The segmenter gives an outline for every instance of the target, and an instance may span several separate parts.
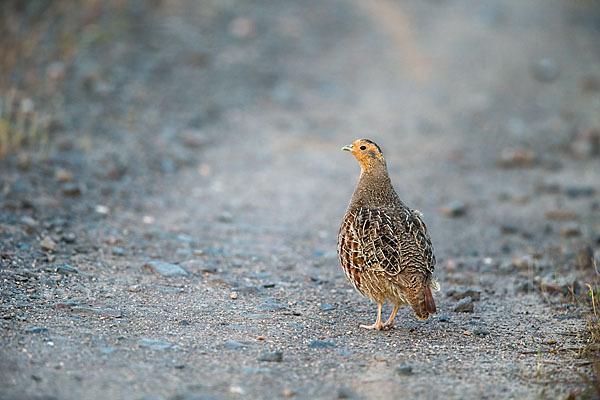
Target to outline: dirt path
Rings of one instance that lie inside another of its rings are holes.
[[[594,2],[400,2],[390,1],[228,2],[180,0],[144,5],[115,2],[84,14],[94,24],[81,27],[61,2],[45,11],[63,26],[81,33],[59,79],[54,105],[60,118],[50,150],[9,156],[1,171],[2,305],[0,325],[0,398],[220,399],[225,398],[564,398],[574,391],[589,390],[581,375],[592,376],[591,362],[583,356],[586,345],[586,317],[569,294],[570,285],[583,300],[593,268],[576,260],[582,249],[599,250],[600,196],[597,140],[600,110],[600,8]],[[429,322],[420,322],[406,309],[400,311],[396,331],[368,333],[357,326],[375,319],[375,306],[354,292],[344,278],[335,253],[337,229],[358,177],[359,166],[339,148],[359,137],[369,137],[382,145],[396,189],[407,204],[422,211],[434,242],[442,291],[435,297],[440,310]],[[8,86],[31,69],[47,71],[51,60],[39,56],[20,72],[10,69]],[[471,293],[473,312],[455,312],[459,296]],[[43,110],[49,92],[37,91],[36,104]],[[36,85],[23,78],[21,96]]]

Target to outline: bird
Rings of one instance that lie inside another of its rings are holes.
[[[439,291],[439,284],[434,275],[436,261],[433,246],[421,213],[408,207],[399,197],[393,187],[381,148],[370,139],[359,139],[341,149],[352,154],[361,166],[360,178],[344,216],[338,234],[337,249],[339,260],[346,277],[359,293],[377,303],[378,307],[376,322],[372,325],[360,325],[361,328],[376,330],[392,329],[395,317],[400,307],[410,305],[416,317],[421,320],[427,320],[431,314],[437,313],[432,291]],[[383,304],[387,301],[393,305],[393,309],[388,320],[384,324],[381,317]]]

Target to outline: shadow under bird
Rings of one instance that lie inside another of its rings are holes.
[[[383,154],[379,145],[368,139],[359,139],[341,149],[350,152],[357,160],[361,167],[360,178],[342,222],[339,232],[337,247],[340,262],[346,276],[358,292],[378,303],[377,319],[373,325],[361,325],[362,328],[380,330],[393,328],[393,322],[399,307],[410,305],[416,317],[424,321],[437,311],[431,291],[439,291],[439,285],[433,274],[436,261],[432,244],[420,211],[411,209],[402,202],[392,186]],[[383,324],[381,317],[382,306],[385,301],[389,301],[394,307],[389,319]]]

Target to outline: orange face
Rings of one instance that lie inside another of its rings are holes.
[[[379,146],[372,141],[368,139],[360,139],[355,141],[351,144],[343,147],[342,150],[350,152],[359,162],[363,168],[367,168],[372,165],[375,160],[384,161],[384,157]]]

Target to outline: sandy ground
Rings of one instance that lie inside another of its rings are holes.
[[[596,282],[592,259],[600,247],[600,5],[593,1],[337,1],[269,2],[165,0],[150,2],[83,2],[78,9],[65,1],[18,7],[10,1],[1,6],[3,123],[14,124],[5,107],[14,102],[25,115],[35,114],[48,142],[11,151],[0,165],[1,209],[0,398],[68,399],[409,398],[556,398],[598,396],[589,384],[594,377],[587,325],[587,284]],[[394,185],[404,202],[423,212],[435,247],[442,290],[436,294],[438,313],[424,323],[403,308],[393,331],[371,332],[357,326],[374,321],[376,306],[356,293],[345,279],[335,252],[338,227],[358,178],[359,164],[339,148],[362,136],[375,140],[384,150]],[[468,312],[456,311],[460,297],[471,294],[471,302],[463,300]]]

